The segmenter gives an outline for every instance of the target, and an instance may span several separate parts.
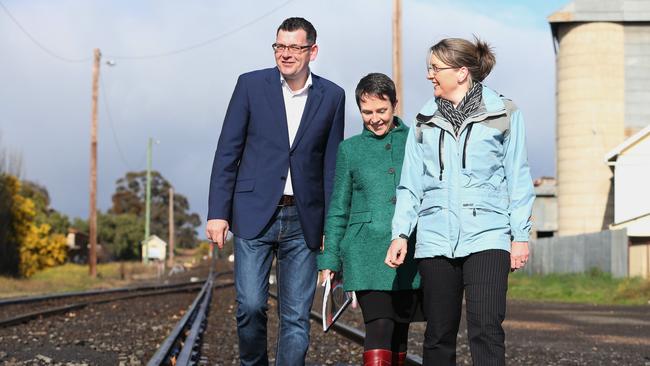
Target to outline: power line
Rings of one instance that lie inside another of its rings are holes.
[[[189,46],[174,50],[155,54],[131,56],[107,55],[107,57],[115,59],[121,59],[138,60],[158,58],[165,57],[182,53],[206,46],[212,43],[224,38],[260,21],[285,6],[294,1],[295,0],[288,0],[274,8],[254,19],[231,30],[209,39]]]
[[[117,148],[120,157],[122,161],[129,170],[129,172],[133,170],[131,166],[125,157],[125,155],[122,150],[117,137],[109,107],[108,100],[106,96],[106,92],[104,86],[104,82],[103,78],[100,73],[100,85],[102,97],[102,100],[104,104],[107,116],[112,133],[113,139]]]
[[[6,6],[0,0],[0,6],[4,11],[7,15],[14,23],[31,41],[43,51],[55,58],[65,62],[74,63],[80,63],[90,61],[91,57],[80,59],[73,59],[61,56],[55,53],[43,45],[24,28],[12,14]]]
[[[178,49],[149,55],[107,55],[108,58],[127,60],[140,60],[160,58],[174,55],[190,51],[195,49],[204,47],[208,45],[224,38],[260,21],[265,18],[294,1],[295,0],[288,0],[256,18],[233,29],[219,35],[198,43]],[[36,46],[49,55],[64,62],[75,63],[80,63],[90,61],[91,57],[79,59],[73,59],[58,55],[46,47],[28,32],[18,21],[4,4],[0,1],[0,6],[14,23]]]

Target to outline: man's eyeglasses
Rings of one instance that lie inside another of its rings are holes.
[[[441,68],[431,64],[427,66],[427,72],[431,75],[435,75],[439,72],[443,70],[452,69],[457,69],[457,67],[443,67]]]
[[[299,53],[303,50],[312,47],[312,45],[307,45],[303,46],[297,45],[286,45],[277,43],[273,43],[272,46],[273,50],[277,53],[281,53],[285,51],[286,50],[291,54],[295,54]]]

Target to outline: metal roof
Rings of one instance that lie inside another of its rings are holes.
[[[609,152],[605,156],[605,161],[608,162],[612,161],[616,161],[618,155],[642,139],[646,136],[650,134],[650,124],[635,134],[625,140],[615,148]]]
[[[641,22],[650,21],[650,1],[644,0],[575,0],[570,2],[561,9],[552,14],[548,18],[548,22],[553,23],[582,22],[604,21],[617,22]]]

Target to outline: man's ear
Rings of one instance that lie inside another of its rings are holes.
[[[316,58],[318,54],[318,46],[319,45],[315,44],[311,46],[310,51],[310,61],[314,61]]]

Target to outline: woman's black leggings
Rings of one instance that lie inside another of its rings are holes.
[[[366,335],[364,343],[364,350],[381,349],[391,350],[393,352],[407,352],[407,346],[409,323],[399,323],[387,318],[379,318],[366,322],[365,325]]]

